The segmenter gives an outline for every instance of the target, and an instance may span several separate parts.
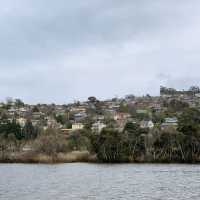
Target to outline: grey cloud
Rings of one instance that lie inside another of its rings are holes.
[[[77,0],[70,2],[63,0],[58,1],[50,0],[9,0],[1,2],[0,13],[0,83],[1,99],[9,96],[20,97],[29,102],[45,101],[50,102],[54,101],[62,103],[77,98],[83,99],[90,95],[95,95],[101,98],[130,93],[141,95],[147,93],[158,94],[160,84],[173,85],[179,87],[199,83],[197,75],[199,71],[200,57],[199,59],[200,43],[198,39],[200,31],[199,24],[200,16],[199,12],[200,2],[196,0],[192,2],[185,0],[181,1],[175,0],[164,1],[132,0],[123,1],[119,0],[83,0]],[[187,81],[183,80],[188,77]]]

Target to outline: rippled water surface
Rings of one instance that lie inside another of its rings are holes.
[[[185,199],[196,200],[200,200],[200,165],[147,165],[133,164],[112,165],[84,164],[76,163],[74,164],[46,165],[34,165],[12,164],[0,164],[0,200],[67,200],[65,199],[73,200],[81,199],[86,200],[110,200],[108,199],[117,200],[121,199],[160,200],[180,200]]]

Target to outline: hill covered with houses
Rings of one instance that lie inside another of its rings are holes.
[[[153,96],[147,95],[140,97],[132,95],[128,95],[122,98],[115,98],[101,101],[92,96],[82,103],[78,101],[70,104],[61,105],[51,104],[44,104],[30,105],[25,103],[21,100],[8,98],[5,102],[0,103],[0,160],[3,162],[39,162],[96,161],[105,162],[199,162],[200,158],[200,91],[199,87],[193,86],[188,90],[178,91],[172,88],[160,87],[160,96]]]

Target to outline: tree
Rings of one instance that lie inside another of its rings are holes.
[[[128,161],[128,154],[126,146],[125,138],[123,138],[121,133],[113,129],[103,129],[99,137],[98,138],[96,145],[96,150],[97,156],[100,161],[107,162],[119,162]]]
[[[195,95],[195,94],[200,93],[200,88],[197,86],[191,86],[189,90],[191,93]]]
[[[132,94],[128,94],[130,95],[126,95],[125,98],[125,99],[130,100],[135,100],[135,96]]]
[[[190,109],[186,109],[179,118],[178,126],[178,130],[183,133],[184,137],[184,150],[186,153],[185,157],[188,162],[194,162],[198,160],[200,156],[200,111],[196,109],[192,108],[188,108]]]
[[[157,113],[153,111],[152,114],[152,121],[156,124],[160,124],[164,122],[165,118],[165,117],[164,113],[160,112]]]
[[[173,95],[177,93],[177,91],[173,88],[168,88],[161,86],[160,87],[160,94],[163,95]]]
[[[180,101],[176,99],[172,99],[167,105],[168,108],[170,112],[178,112],[184,110],[184,109],[189,107],[189,104],[185,102]]]
[[[78,131],[74,131],[71,135],[69,135],[68,139],[68,143],[70,150],[83,151],[90,151],[92,147],[91,146],[91,141],[89,137],[88,138],[88,133],[84,132],[87,130],[76,130]]]
[[[89,97],[88,96],[88,101],[91,103],[95,103],[97,100],[97,98],[93,96]]]
[[[35,126],[32,125],[32,122],[29,120],[28,119],[23,129],[23,135],[25,139],[35,139],[37,137],[38,133],[37,129],[33,127]]]
[[[45,154],[53,157],[53,159],[56,159],[57,155],[57,153],[70,151],[65,137],[61,134],[59,134],[58,130],[50,128],[46,129],[48,130],[45,130],[43,134],[42,134],[34,141],[33,145],[35,150],[39,153],[43,153]]]
[[[4,121],[1,125],[0,123],[0,134],[5,135],[3,136],[7,138],[10,134],[14,134],[17,139],[21,139],[22,135],[21,128],[19,124],[15,122],[17,121],[13,120],[12,122],[8,121]]]
[[[66,116],[60,115],[56,116],[55,117],[56,121],[61,124],[64,125],[66,122],[67,121]]]
[[[32,112],[39,112],[39,110],[38,106],[34,106],[32,110]]]
[[[136,135],[134,136],[138,136],[140,133],[140,128],[139,124],[130,122],[126,123],[126,124],[124,128],[124,131],[122,132],[126,132]]]
[[[167,131],[166,130],[160,132],[160,137],[156,138],[155,142],[154,140],[153,156],[155,161],[166,162],[184,162],[185,160],[185,152],[183,146],[184,136],[183,134],[176,131],[177,130],[173,130]]]
[[[13,98],[11,97],[7,97],[6,100],[6,104],[11,106],[13,102]]]
[[[178,123],[178,130],[184,134],[190,136],[195,136],[199,137],[200,125],[200,111],[194,108],[187,108],[189,109],[185,109],[179,118]]]
[[[16,107],[18,107],[19,108],[24,106],[24,104],[22,100],[18,99],[16,99],[15,102]]]
[[[139,124],[135,123],[128,122],[125,126],[123,133],[124,135],[127,139],[126,143],[128,154],[131,158],[131,160],[137,160],[141,158],[145,153],[145,138],[147,133],[146,130],[144,130],[140,128]]]
[[[120,104],[119,111],[118,109],[119,112],[128,113],[129,109],[128,110],[128,106],[126,102],[122,101]]]

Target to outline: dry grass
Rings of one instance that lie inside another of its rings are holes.
[[[26,153],[19,153],[12,156],[7,157],[4,161],[0,159],[0,162],[19,163],[62,163],[81,162],[96,162],[96,157],[95,155],[91,155],[88,151],[72,151],[74,152],[64,153],[59,153],[54,155],[50,155],[39,153],[32,152]]]
[[[38,163],[63,163],[80,162],[88,162],[92,160],[92,157],[88,151],[72,151],[74,152],[66,153],[59,153],[53,156],[49,156],[44,154],[38,154],[33,157],[33,160]],[[93,157],[93,162],[94,160],[94,155]]]

